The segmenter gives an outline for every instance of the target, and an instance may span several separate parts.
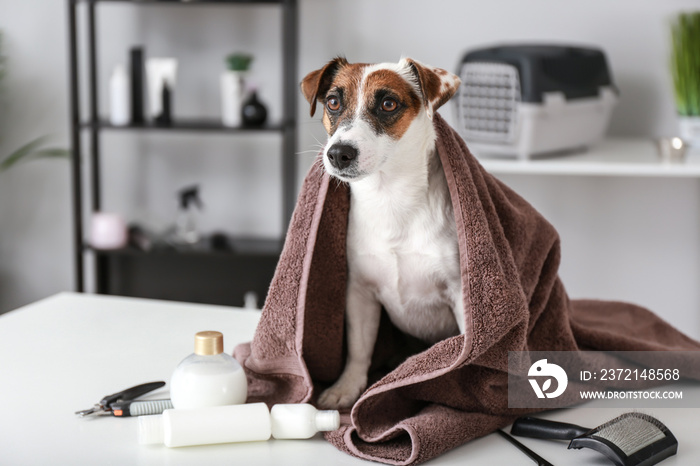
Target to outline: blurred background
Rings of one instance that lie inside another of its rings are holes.
[[[670,66],[670,22],[677,13],[698,8],[697,0],[637,1],[492,0],[488,2],[456,0],[298,0],[299,31],[297,81],[338,54],[354,62],[396,61],[403,55],[456,72],[465,50],[506,42],[550,42],[601,47],[605,51],[620,98],[612,117],[608,135],[647,138],[678,134]],[[645,305],[695,338],[700,335],[700,181],[695,178],[522,175],[502,175],[502,179],[537,207],[558,229],[562,238],[562,277],[570,296],[623,300]],[[199,184],[204,207],[199,218],[202,231],[224,231],[231,235],[278,239],[283,235],[279,148],[280,135],[267,133],[243,135],[112,131],[102,137],[103,209],[119,213],[129,221],[165,228],[177,214],[176,190],[189,184]],[[272,121],[280,120],[282,110],[280,10],[273,5],[211,6],[141,5],[103,1],[97,9],[98,93],[105,116],[111,74],[118,64],[128,66],[129,48],[142,45],[148,57],[175,57],[178,61],[177,83],[174,90],[174,116],[187,118],[218,117],[221,113],[219,77],[226,67],[225,56],[240,51],[254,56],[246,81],[255,85]],[[0,313],[63,290],[74,290],[70,165],[67,160],[53,159],[18,165],[0,175]],[[70,148],[67,2],[58,0],[1,0],[0,16],[6,72],[0,95],[0,158],[40,135],[51,135],[51,146]],[[298,93],[297,188],[325,135],[318,116],[311,120],[306,101]],[[449,103],[440,112],[449,122],[455,123],[455,107]]]

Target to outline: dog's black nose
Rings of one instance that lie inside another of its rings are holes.
[[[327,156],[332,166],[340,170],[347,168],[358,156],[358,152],[356,148],[348,144],[336,143],[329,148],[327,152]]]

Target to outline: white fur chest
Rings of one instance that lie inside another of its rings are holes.
[[[403,183],[391,183],[396,177],[383,178],[381,172],[376,176],[351,185],[351,198],[347,242],[348,260],[350,279],[383,305],[394,324],[404,332],[429,342],[434,342],[459,333],[459,328],[455,320],[453,308],[461,298],[461,284],[457,238],[454,219],[443,173],[439,167],[431,176],[430,189],[424,190],[422,196],[415,196],[415,180],[400,178]],[[423,172],[423,184],[427,183],[428,173]]]

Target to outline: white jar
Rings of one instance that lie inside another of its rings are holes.
[[[171,380],[170,390],[173,407],[177,409],[188,409],[237,404],[245,403],[247,396],[247,382],[245,374],[239,363],[230,355],[223,352],[223,336],[220,332],[206,331],[195,334],[195,352],[183,360],[174,371]]]
[[[331,431],[338,429],[340,424],[339,412],[335,410],[320,411],[310,404],[277,404],[272,407],[270,414],[271,418],[271,428],[272,436],[277,439],[306,439],[311,437],[318,432]]]
[[[109,212],[93,212],[90,224],[90,244],[93,248],[106,250],[113,249],[119,249],[125,247],[128,242],[128,231],[126,223],[122,216],[118,214]]]

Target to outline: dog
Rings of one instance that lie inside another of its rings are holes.
[[[351,407],[365,389],[383,307],[394,325],[403,332],[431,344],[464,331],[464,314],[457,234],[453,211],[445,177],[435,146],[436,136],[432,121],[434,112],[454,95],[460,84],[460,78],[445,70],[425,65],[411,58],[403,58],[398,63],[352,64],[339,56],[320,69],[308,74],[301,83],[301,91],[311,106],[310,113],[313,118],[318,101],[323,105],[323,124],[329,137],[322,153],[323,167],[330,175],[349,185],[351,197],[347,231],[347,252],[348,274],[345,320],[348,350],[346,363],[340,378],[319,396],[318,406],[331,409]]]

